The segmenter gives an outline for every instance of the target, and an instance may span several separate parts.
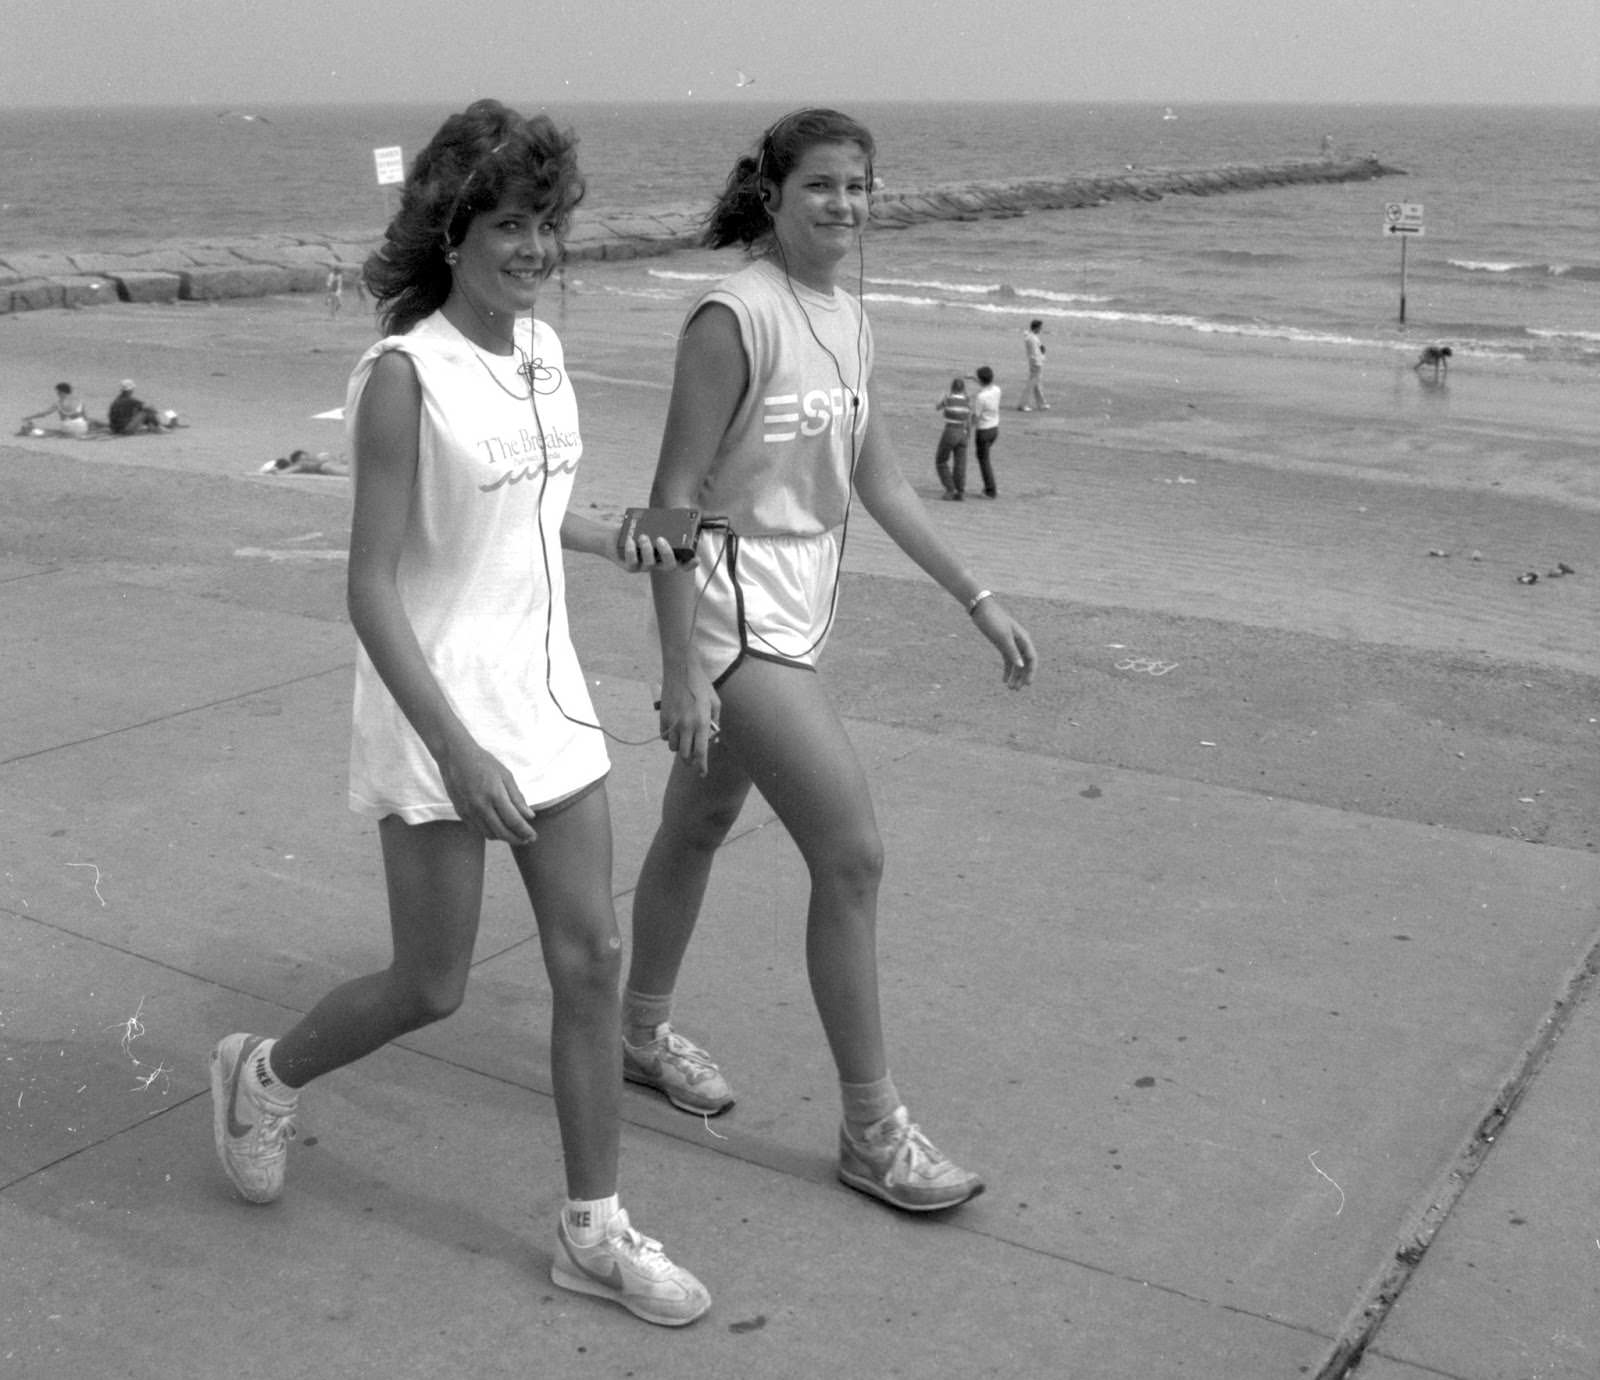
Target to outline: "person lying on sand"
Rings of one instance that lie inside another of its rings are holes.
[[[347,462],[326,452],[320,452],[314,455],[304,450],[298,449],[293,451],[286,457],[280,457],[263,465],[259,472],[271,474],[280,473],[293,473],[347,476],[350,472]]]

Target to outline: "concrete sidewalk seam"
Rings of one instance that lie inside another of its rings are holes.
[[[88,1143],[78,1146],[48,1162],[34,1167],[13,1179],[0,1184],[0,1195],[81,1156],[110,1144],[127,1134],[158,1120],[208,1095],[208,1091],[198,1091],[180,1100],[161,1107],[136,1121]]]
[[[280,681],[264,684],[230,694],[214,700],[184,706],[169,713],[139,721],[122,724],[82,738],[63,741],[6,758],[0,758],[0,769],[57,752],[101,742],[123,734],[173,722],[194,714],[203,713],[262,694],[284,689],[350,670],[354,663],[354,658]]]
[[[69,567],[62,565],[40,566],[7,576],[0,576],[0,586],[9,586],[45,576],[59,574],[65,572]]]
[[[1526,1091],[1555,1048],[1574,1013],[1587,995],[1600,988],[1600,936],[1597,932],[1579,963],[1574,967],[1511,1074],[1502,1083],[1475,1127],[1453,1156],[1424,1203],[1398,1235],[1396,1249],[1372,1279],[1336,1334],[1335,1346],[1312,1380],[1345,1380],[1357,1366],[1427,1254],[1428,1249],[1490,1154]]]

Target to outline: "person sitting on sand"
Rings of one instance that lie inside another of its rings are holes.
[[[22,419],[23,434],[39,429],[34,426],[35,420],[54,414],[55,418],[52,429],[64,435],[82,437],[89,433],[91,425],[82,402],[75,393],[70,382],[61,382],[55,385],[56,399],[50,406]]]
[[[280,457],[262,466],[260,473],[292,473],[346,476],[350,473],[348,463],[332,456],[330,452],[319,452],[314,455],[302,449],[293,450],[287,457]]]
[[[176,412],[159,410],[146,404],[134,395],[134,384],[132,380],[123,380],[118,394],[108,408],[108,421],[111,432],[118,435],[130,435],[145,431],[159,431],[175,427],[179,423]]]

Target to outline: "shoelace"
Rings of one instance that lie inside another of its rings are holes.
[[[655,1265],[666,1260],[664,1250],[660,1242],[644,1235],[629,1224],[618,1238],[620,1242],[624,1243],[635,1262],[642,1265]]]
[[[283,1148],[285,1142],[296,1138],[298,1133],[294,1113],[275,1113],[259,1109],[259,1117],[254,1127],[254,1149],[257,1154],[264,1155],[275,1154]]]
[[[715,1066],[708,1053],[675,1031],[669,1031],[665,1041],[668,1052],[693,1067],[694,1072],[701,1077],[709,1076],[715,1073]]]
[[[619,1214],[621,1218],[621,1230],[616,1232],[611,1238],[639,1272],[650,1278],[657,1278],[670,1273],[673,1268],[660,1242],[641,1233],[634,1228],[624,1212]]]
[[[903,1165],[908,1173],[919,1173],[927,1177],[932,1177],[944,1172],[951,1164],[930,1142],[917,1124],[909,1123],[897,1130],[895,1148],[890,1163],[896,1166]]]

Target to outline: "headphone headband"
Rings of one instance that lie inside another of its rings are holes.
[[[808,106],[795,109],[780,117],[764,131],[759,141],[756,174],[758,193],[763,182],[769,180],[768,168],[769,158],[775,161],[777,156],[776,141],[786,128],[809,116],[821,116],[835,119],[844,118],[840,113],[825,107]],[[861,149],[866,156],[869,187],[873,180],[872,157],[864,144]],[[839,142],[850,142],[850,136],[839,135]]]

